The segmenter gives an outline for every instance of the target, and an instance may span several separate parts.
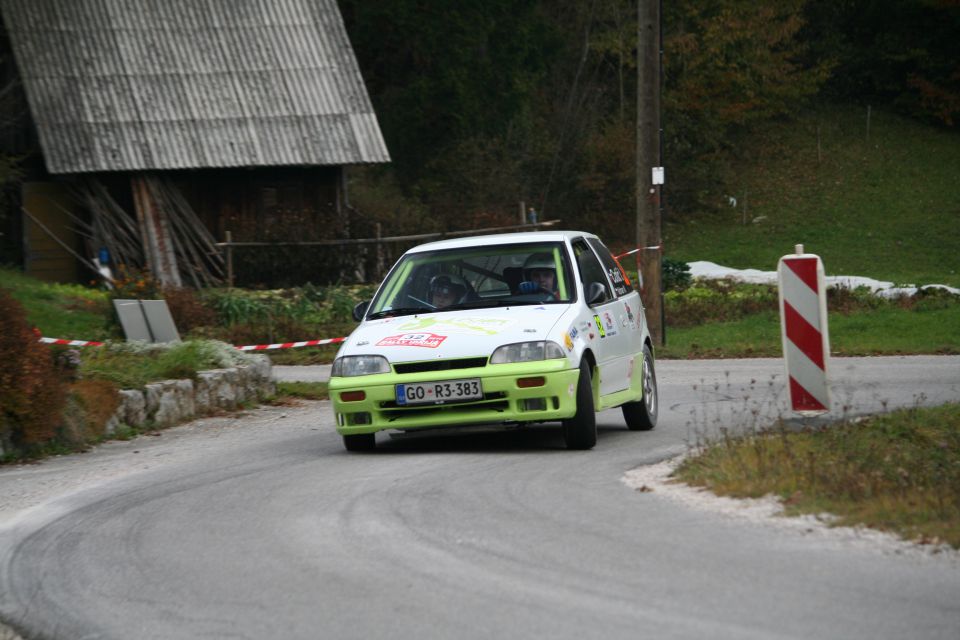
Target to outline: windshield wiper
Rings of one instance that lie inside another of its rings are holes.
[[[443,311],[486,308],[522,306],[538,305],[554,303],[558,301],[544,301],[518,300],[507,298],[509,299],[485,299],[468,301],[455,304],[436,311]]]
[[[392,317],[410,315],[426,312],[430,312],[434,310],[423,307],[408,307],[404,308],[397,308],[387,309],[368,315],[366,319],[370,320],[379,319],[387,317]]]

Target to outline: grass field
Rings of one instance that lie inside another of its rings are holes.
[[[108,327],[107,320],[110,304],[105,291],[79,285],[48,283],[25,276],[15,268],[1,267],[0,272],[0,285],[10,290],[12,294],[26,309],[28,322],[39,329],[47,337],[89,340],[102,340],[112,336]]]
[[[725,205],[721,213],[702,215],[683,213],[683,222],[670,222],[669,212],[664,231],[668,257],[684,261],[707,260],[730,267],[775,270],[778,258],[793,251],[794,244],[803,243],[807,251],[821,255],[828,275],[856,275],[907,284],[939,283],[960,287],[960,134],[873,110],[868,140],[866,129],[866,110],[837,106],[810,113],[796,123],[776,123],[754,131],[742,151],[748,159],[737,169],[730,195],[737,197],[737,207]]]
[[[903,309],[889,308],[861,312],[851,315],[828,314],[830,347],[833,356],[901,355],[908,354],[960,354],[960,300],[947,308],[921,312]],[[667,344],[657,348],[657,357],[680,358],[781,357],[782,351],[779,316],[774,312],[762,312],[740,320],[667,329]]]
[[[759,497],[770,493],[784,500],[787,515],[833,513],[837,525],[863,525],[896,533],[908,539],[934,543],[945,542],[960,549],[960,404],[926,409],[917,408],[889,413],[860,422],[801,432],[781,428],[736,439],[723,439],[701,449],[683,462],[674,475],[688,484],[707,487],[715,493],[737,497]]]

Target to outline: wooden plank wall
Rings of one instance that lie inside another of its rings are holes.
[[[24,254],[24,266],[26,274],[46,281],[71,283],[79,281],[82,271],[79,261],[61,243],[77,252],[82,253],[82,243],[70,219],[70,214],[77,215],[77,206],[62,184],[50,182],[27,182],[22,185],[22,205],[40,224],[36,223],[23,213]],[[51,233],[58,238],[59,242],[51,237]]]

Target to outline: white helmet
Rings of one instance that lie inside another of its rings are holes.
[[[453,295],[456,301],[460,301],[466,294],[468,290],[467,284],[460,276],[448,274],[440,274],[431,278],[429,286],[429,302],[434,303],[434,294],[439,293],[447,295]]]
[[[530,273],[534,270],[541,270],[550,269],[556,276],[556,267],[554,257],[549,253],[542,252],[532,254],[524,261],[524,275],[527,280],[531,279]]]

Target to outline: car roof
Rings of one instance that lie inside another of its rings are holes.
[[[535,242],[560,242],[582,237],[598,237],[588,232],[568,230],[556,231],[549,231],[522,232],[474,236],[436,241],[419,245],[411,249],[406,253],[417,253],[425,251],[430,251],[496,244],[515,244]]]

